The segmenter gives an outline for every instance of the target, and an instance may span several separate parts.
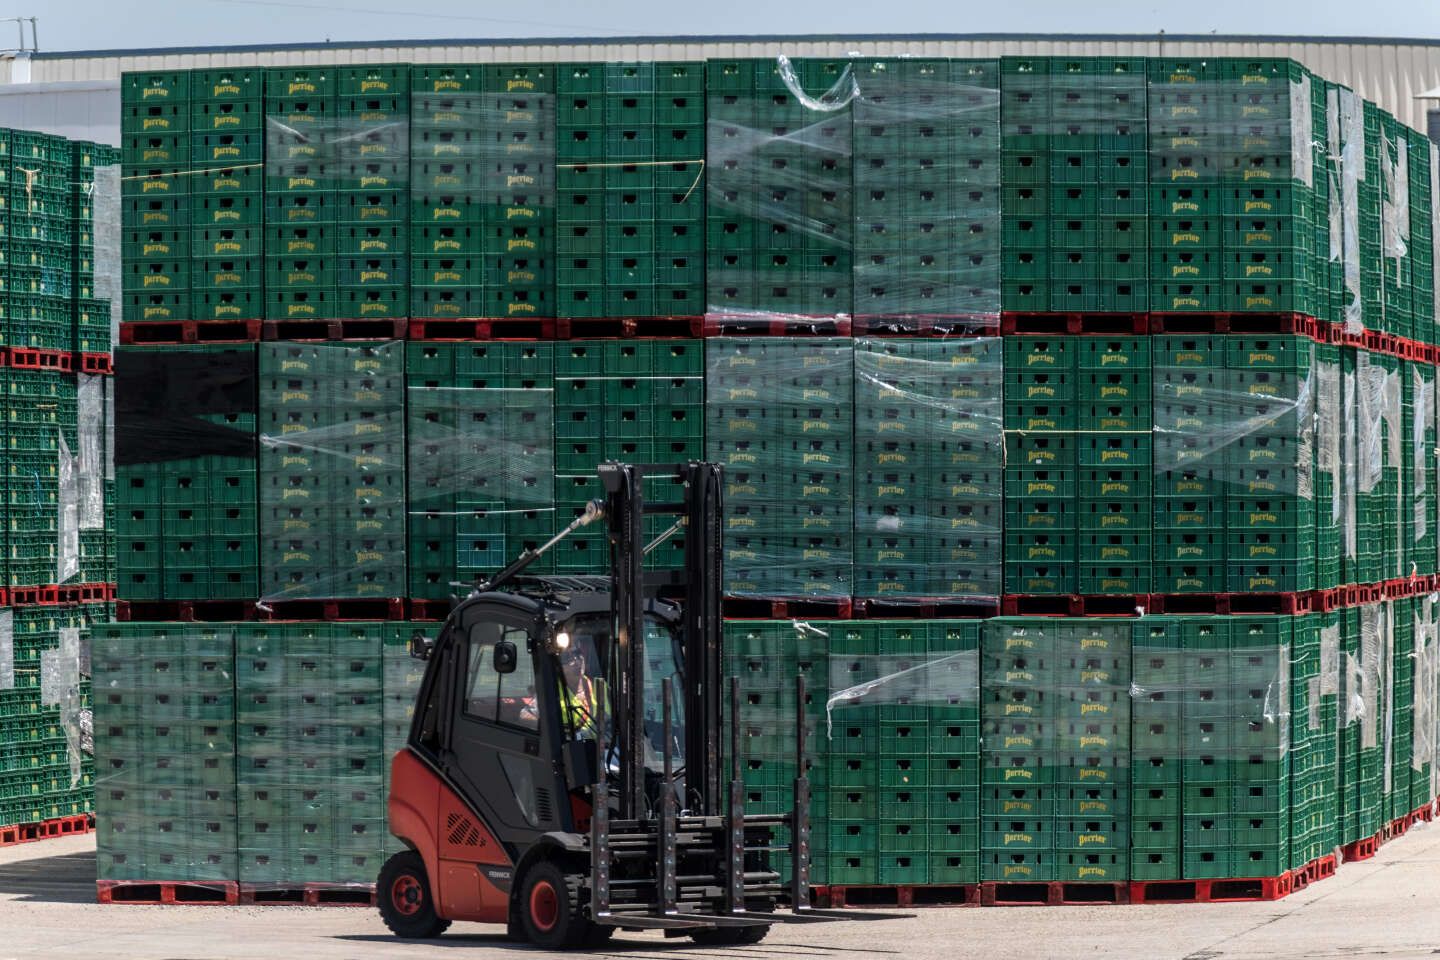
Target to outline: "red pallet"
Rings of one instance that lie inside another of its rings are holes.
[[[367,620],[406,620],[406,602],[399,598],[326,598],[321,599],[263,600],[198,600],[158,601],[118,600],[116,608],[116,620],[128,622],[168,621],[191,622],[207,622],[263,620],[338,621]]]
[[[1208,903],[1279,900],[1293,893],[1293,875],[1288,872],[1278,877],[1192,880],[1134,881],[1129,882],[1129,902],[1133,904],[1182,903]]]
[[[1332,854],[1317,859],[1301,867],[1291,871],[1292,887],[1292,892],[1298,892],[1306,888],[1311,884],[1334,876],[1338,867],[1336,857]]]
[[[97,902],[107,904],[170,905],[237,905],[240,901],[239,884],[232,881],[126,881],[98,880],[97,885]]]
[[[524,318],[504,319],[454,318],[416,318],[409,321],[409,339],[439,341],[498,340],[550,340],[556,338],[556,321],[552,319]]]
[[[1058,881],[1028,883],[1012,882],[986,882],[981,884],[981,906],[1049,906],[1087,904],[1129,904],[1130,886],[1128,882],[1089,883]]]
[[[555,334],[558,339],[619,339],[640,338],[649,339],[672,338],[693,338],[701,335],[703,327],[702,317],[694,316],[655,316],[651,317],[608,318],[560,318],[555,321]]]
[[[1383,587],[1379,584],[1360,584],[1349,587],[1350,605],[1361,605],[1379,602],[1385,598]]]
[[[32,823],[0,826],[0,847],[90,833],[94,830],[95,823],[94,816],[89,814],[81,814]]]
[[[1324,344],[1340,345],[1345,341],[1343,324],[1316,319],[1314,337],[1317,342]]]
[[[184,622],[202,622],[245,621],[256,619],[257,614],[254,601],[233,600],[138,601],[121,599],[116,601],[116,620],[123,622],[175,621]]]
[[[57,587],[58,603],[88,603],[107,602],[113,600],[115,595],[115,585],[104,583],[85,583],[81,584],[62,584]]]
[[[66,351],[45,350],[19,347],[9,347],[7,353],[7,362],[10,367],[25,370],[60,372],[73,372],[75,355]]]
[[[112,355],[104,353],[79,353],[79,372],[89,374],[109,375],[114,373]]]
[[[1003,335],[1046,335],[1050,336],[1069,335],[1144,335],[1150,332],[1150,315],[1146,313],[1116,312],[1007,312],[1002,316],[1001,329]]]
[[[1197,312],[1156,312],[1149,314],[1149,333],[1156,334],[1239,334],[1247,335],[1270,334],[1287,334],[1318,338],[1317,320],[1303,314],[1286,312],[1272,313]]]
[[[816,317],[798,316],[755,318],[706,315],[701,326],[703,337],[739,336],[754,337],[770,336],[777,337],[793,336],[806,337],[848,337],[852,335],[852,321],[846,317]]]
[[[246,905],[280,905],[366,907],[375,906],[374,885],[306,884],[293,887],[279,887],[248,883],[239,885],[239,903]]]
[[[1370,859],[1374,857],[1380,844],[1380,834],[1353,841],[1341,847],[1341,861],[1346,863]]]
[[[59,587],[55,585],[46,585],[42,586],[13,586],[9,588],[8,593],[10,603],[15,606],[51,605],[61,603]]]
[[[1433,591],[1433,577],[1416,575],[1410,577],[1391,579],[1379,585],[1387,599],[1399,599],[1421,595]]]
[[[957,884],[953,885],[866,885],[862,886],[830,885],[818,886],[812,889],[812,902],[820,908],[891,907],[981,906],[981,884]]]
[[[452,600],[447,599],[443,600],[427,599],[411,599],[409,603],[409,615],[406,619],[441,621],[445,620],[453,606]]]
[[[851,619],[853,610],[853,601],[848,597],[826,598],[818,597],[778,598],[725,597],[722,606],[724,617],[732,619],[785,619],[790,618]]]
[[[853,321],[852,326],[854,337],[907,337],[930,338],[959,337],[998,337],[1002,331],[1001,317],[993,314],[975,315],[894,317],[857,315]]]
[[[1382,845],[1400,837],[1409,831],[1414,822],[1414,813],[1408,813],[1403,816],[1392,820],[1385,824],[1379,834],[1379,841]]]
[[[253,342],[260,339],[262,321],[258,319],[245,320],[173,321],[127,321],[120,324],[120,343],[124,345]]]
[[[1132,617],[1141,615],[1150,610],[1150,596],[1146,594],[1131,595],[1006,595],[1000,600],[1003,616],[1110,617]]]
[[[370,319],[337,319],[267,320],[262,323],[261,338],[267,341],[328,341],[359,340],[372,341],[403,340],[407,337],[408,321],[394,318]]]
[[[1314,595],[1309,591],[1293,593],[1154,594],[1150,596],[1149,613],[1158,614],[1204,615],[1303,614],[1314,612]]]
[[[969,601],[955,597],[926,597],[898,599],[856,598],[853,602],[853,616],[858,619],[983,619],[1000,615],[1000,606],[998,599]]]

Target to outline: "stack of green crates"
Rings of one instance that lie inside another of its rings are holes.
[[[73,174],[71,186],[76,219],[73,234],[73,269],[74,349],[79,352],[97,354],[109,353],[112,348],[111,323],[111,305],[109,299],[99,299],[96,283],[96,205],[108,201],[96,198],[96,171],[102,168],[117,168],[121,163],[121,150],[112,146],[78,141],[73,144]]]
[[[723,338],[706,341],[706,457],[726,467],[726,490],[724,589],[727,594],[778,597],[822,596],[849,597],[852,590],[853,365],[851,340],[828,338]]]
[[[349,317],[502,318],[686,316],[705,308],[723,330],[777,321],[817,333],[852,317],[890,333],[994,317],[998,311],[1087,313],[1300,313],[1432,341],[1435,230],[1428,143],[1388,115],[1289,60],[1017,56],[999,60],[719,60],[700,62],[319,67],[128,73],[123,86],[126,242],[137,252],[128,277],[129,316],[139,319],[252,319],[263,296],[271,319]],[[1355,217],[1342,214],[1347,191],[1356,197]],[[1332,227],[1343,242],[1331,260]]]
[[[986,623],[981,630],[982,772],[981,782],[982,852],[981,879],[1005,882],[1050,881],[1112,881],[1127,878],[1130,825],[1128,819],[1130,746],[1129,691],[1131,624],[1126,621],[1089,621],[1000,619]]]
[[[699,316],[704,310],[704,237],[705,75],[702,63],[570,63],[557,68],[556,126],[556,315],[565,317]]]
[[[1104,882],[1128,879],[1130,834],[1131,699],[1132,625],[1127,621],[1089,620],[1057,622],[1053,675],[1054,776],[1049,788],[1053,790],[1055,879],[1074,882]]]
[[[855,314],[862,327],[899,332],[996,317],[999,313],[1000,262],[995,245],[999,224],[1000,165],[996,162],[1000,129],[997,62],[990,60],[881,59],[856,62],[855,77],[863,94],[853,107],[854,287]]]
[[[455,582],[471,583],[481,575],[496,572],[526,548],[542,545],[555,530],[554,344],[537,342],[408,344],[406,366],[409,444],[409,596],[440,599],[465,590]]]
[[[318,624],[235,624],[235,691],[238,881],[263,885],[292,886],[313,882],[373,884],[387,832],[383,800],[382,639],[385,625],[372,623]]]
[[[392,598],[405,595],[405,485],[404,362],[403,343],[315,344],[270,341],[259,349],[259,449],[260,561],[262,595],[279,599],[318,597]]]
[[[1291,656],[1290,707],[1291,818],[1291,865],[1294,869],[1328,855],[1342,842],[1337,829],[1337,754],[1339,726],[1338,678],[1332,672],[1337,664],[1340,648],[1340,613],[1330,612],[1313,618],[1297,619]]]
[[[1437,548],[1435,478],[1431,463],[1436,437],[1434,368],[1416,363],[1402,364],[1403,428],[1402,489],[1403,493],[1402,568],[1406,573],[1430,574],[1437,570]]]
[[[92,628],[92,667],[97,690],[94,707],[98,875],[101,880],[236,880],[235,631],[225,624],[98,624]]]
[[[1315,348],[1310,341],[1296,337],[1232,337],[1225,340],[1227,385],[1217,401],[1227,422],[1235,424],[1235,436],[1225,443],[1226,503],[1226,555],[1229,567],[1228,590],[1241,593],[1306,591],[1315,586],[1315,564],[1312,435],[1314,406],[1310,391]],[[1213,422],[1203,429],[1215,435]]]
[[[830,650],[844,650],[853,625],[827,624],[817,630],[789,621],[728,621],[725,626],[725,676],[738,680],[740,696],[739,760],[747,813],[787,813],[793,806],[793,786],[797,771],[797,678],[805,679],[806,691],[803,713],[806,732],[806,773],[811,785],[813,876],[824,876],[824,857],[833,831],[827,813],[834,802],[831,776],[838,776],[840,786],[853,782],[843,770],[830,770],[825,759],[835,736],[836,724],[827,724],[827,700],[830,690]],[[728,784],[731,760],[728,741],[722,745],[726,765],[722,776]],[[788,858],[779,858],[771,865],[788,870]],[[724,715],[730,716],[728,685],[723,704]],[[838,858],[846,848],[843,841],[837,849]],[[829,761],[845,768],[844,761]],[[868,865],[873,873],[873,857]]]
[[[1289,740],[1290,651],[1296,630],[1312,628],[1313,621],[1283,616],[1258,617],[1154,617],[1136,625],[1132,678],[1137,694],[1132,703],[1132,811],[1130,817],[1130,879],[1275,877],[1290,868],[1290,827],[1292,823]]]
[[[1152,395],[1150,337],[1083,338],[1073,341],[1076,357],[1074,400],[1077,456],[1078,593],[1095,595],[1149,593],[1152,585],[1152,515],[1151,494],[1153,475]]]
[[[333,141],[341,135],[336,116],[339,102],[337,70],[327,67],[274,67],[265,72],[264,103],[265,138],[264,223],[267,228],[306,228],[306,240],[329,234],[323,249],[290,251],[268,243],[265,248],[265,317],[272,320],[312,320],[338,317],[338,257],[334,243],[340,208],[337,186],[342,177],[338,147]]]
[[[125,171],[123,183],[124,301],[127,320],[186,320],[191,312],[190,262],[188,230],[192,219],[191,199],[190,122],[189,94],[192,75],[187,71],[157,72],[127,74],[122,82],[121,107],[122,159]]]
[[[1328,281],[1321,279],[1321,265],[1328,257],[1328,179],[1323,164],[1324,154],[1315,149],[1317,124],[1321,122],[1321,86],[1301,67],[1289,60],[1251,60],[1206,66],[1219,104],[1221,134],[1217,153],[1222,231],[1222,306],[1229,311],[1267,310],[1325,316],[1324,295]]]
[[[189,254],[192,258],[190,318],[201,320],[249,320],[264,316],[263,284],[265,271],[262,214],[266,130],[263,109],[264,71],[257,69],[215,69],[193,72],[190,85],[190,191]],[[285,162],[291,141],[277,136],[275,154]],[[184,235],[183,225],[173,233]]]
[[[788,320],[804,329],[853,314],[853,219],[852,168],[853,72],[848,61],[807,59],[781,62],[774,60],[712,60],[707,62],[707,180],[706,257],[707,312],[731,332]],[[815,109],[799,96],[824,100],[823,109]]]
[[[1194,618],[1180,626],[1183,693],[1181,706],[1182,870],[1186,878],[1277,877],[1290,866],[1290,775],[1287,725],[1284,718],[1295,618],[1269,616],[1253,618]]]
[[[51,371],[10,369],[5,371],[7,475],[7,585],[40,585],[59,582],[67,558],[61,555],[60,523],[62,502],[61,475],[62,460],[77,450],[77,385],[74,376]]]
[[[1321,274],[1328,255],[1328,175],[1313,131],[1324,126],[1323,89],[1295,62],[1282,60],[1151,60],[1148,64],[1151,232],[1150,237],[1151,309],[1164,312],[1209,311],[1293,312],[1328,318],[1328,274]]]
[[[70,141],[51,135],[16,130],[3,133],[8,153],[6,179],[8,196],[6,245],[7,346],[69,352],[75,348],[71,315],[77,282],[74,269],[76,219],[72,184],[74,153]]]
[[[980,683],[981,752],[980,757],[981,880],[1008,882],[1055,880],[1055,768],[1054,733],[1056,703],[1054,677],[1057,653],[1056,628],[1053,624],[998,621],[987,625],[981,638]]]
[[[395,846],[386,829],[384,791],[390,755],[404,743],[423,664],[407,655],[410,634],[436,624],[382,623],[105,624],[92,626],[94,671],[102,691],[95,706],[100,879],[238,881],[261,887],[288,888],[311,884],[372,884],[383,855]]]
[[[337,316],[355,319],[380,319],[409,317],[409,123],[411,104],[409,67],[389,65],[341,67],[339,74],[335,126],[338,136],[330,157],[338,165],[336,204],[335,241],[339,264],[337,276]]]
[[[1156,617],[1136,624],[1132,636],[1132,660],[1131,679],[1135,693],[1131,701],[1131,732],[1130,879],[1138,881],[1173,879],[1182,876],[1181,839],[1183,805],[1181,758],[1182,754],[1184,673],[1179,618]]]
[[[384,785],[382,796],[388,798],[390,794],[392,761],[396,753],[405,747],[408,740],[417,698],[427,662],[412,656],[410,652],[411,639],[418,633],[434,641],[440,626],[437,622],[390,622],[383,626],[382,667],[382,743],[381,762]],[[403,849],[403,844],[385,829],[382,833],[383,859]]]
[[[855,498],[854,589],[856,597],[903,600],[925,597],[984,598],[1000,595],[1003,462],[1001,403],[1003,349],[998,339],[926,340],[898,339],[857,340],[855,346],[854,494]]]
[[[1390,743],[1387,759],[1388,768],[1383,775],[1383,818],[1388,822],[1404,816],[1414,809],[1410,803],[1410,772],[1414,749],[1414,715],[1402,707],[1414,703],[1416,653],[1415,646],[1417,601],[1413,598],[1403,598],[1392,601],[1391,635],[1389,639],[1390,683],[1389,693],[1391,714],[1389,735]]]
[[[1410,282],[1413,338],[1424,343],[1436,343],[1436,319],[1439,315],[1436,300],[1434,242],[1435,234],[1436,194],[1440,192],[1433,145],[1418,131],[1402,128],[1408,140],[1409,170],[1409,213],[1410,241],[1406,252],[1410,259]]]
[[[457,318],[480,316],[484,301],[483,256],[490,250],[479,210],[478,184],[487,173],[477,136],[485,136],[480,127],[486,100],[483,66],[422,65],[412,68],[410,150],[411,308],[416,317]]]
[[[828,752],[828,820],[829,878],[836,883],[912,884],[929,882],[929,710],[924,682],[929,642],[926,624],[918,621],[852,625],[831,636],[829,685],[834,704],[830,712],[829,736],[824,745]],[[862,696],[852,701],[858,687],[873,684]]]
[[[1005,521],[1004,526],[1005,592],[1029,594],[1075,593],[1078,582],[1077,505],[1077,355],[1081,343],[1074,338],[1021,337],[1005,339]]]
[[[556,346],[554,387],[556,531],[583,511],[587,502],[604,497],[595,467],[607,459],[640,464],[682,464],[704,456],[704,343],[682,339],[647,341],[574,341]],[[578,530],[553,560],[556,573],[590,573],[605,568],[608,562],[603,530]],[[656,546],[647,559],[654,566],[683,567],[685,537],[679,532]],[[646,499],[674,503],[682,499],[679,488],[657,479],[645,484]],[[653,516],[645,519],[646,543],[652,542],[673,525],[675,517]]]
[[[495,64],[484,67],[485,79],[478,158],[481,164],[482,191],[477,198],[483,235],[481,272],[486,296],[478,315],[501,318],[552,317],[556,259],[555,211],[555,67],[547,64]]]
[[[82,712],[91,708],[89,679],[82,671],[80,633],[88,625],[91,612],[77,605],[51,606],[9,607],[0,612],[0,737],[0,825],[25,824],[88,813],[93,809],[94,761],[83,751],[81,742]]]
[[[125,599],[154,600],[252,599],[258,596],[256,418],[254,387],[256,351],[249,345],[190,345],[167,347],[129,347],[119,353],[123,375],[127,361],[145,384],[153,401],[147,416],[138,405],[130,407],[133,420],[126,430],[161,441],[171,451],[221,447],[228,452],[164,458],[149,462],[122,462],[117,469],[120,501],[115,522],[120,590]],[[191,415],[176,418],[173,405],[179,397],[202,398]]]

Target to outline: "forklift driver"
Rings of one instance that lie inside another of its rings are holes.
[[[562,672],[562,701],[565,720],[573,735],[578,738],[594,738],[595,682],[589,674],[585,648],[587,644],[573,643],[560,653]]]

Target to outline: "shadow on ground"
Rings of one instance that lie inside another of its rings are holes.
[[[96,899],[96,857],[92,851],[58,856],[36,858],[0,865],[0,897],[10,897],[23,901],[76,904],[83,903],[94,903]]]
[[[784,944],[765,942],[755,946],[719,947],[698,945],[684,938],[661,941],[653,939],[629,939],[622,931],[604,945],[590,950],[588,955],[597,956],[674,954],[680,956],[693,951],[702,951],[704,956],[722,955],[728,957],[769,955],[782,957],[788,955],[842,957],[847,954],[870,956],[900,952],[891,950],[877,950],[872,947],[851,948],[814,944]],[[434,948],[468,948],[483,947],[525,954],[543,953],[542,948],[510,941],[501,932],[482,934],[462,934],[448,933],[436,939],[402,941],[387,935],[343,935],[334,939],[356,943],[405,943]]]

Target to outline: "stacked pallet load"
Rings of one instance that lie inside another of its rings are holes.
[[[0,275],[0,431],[6,453],[3,505],[4,548],[0,608],[0,845],[89,830],[92,824],[94,771],[89,742],[90,678],[84,631],[92,624],[111,620],[114,578],[113,514],[115,495],[107,428],[111,425],[111,307],[120,297],[119,237],[122,150],[18,129],[0,132],[0,177],[4,200],[0,246],[4,262]],[[132,107],[124,117],[125,132],[138,135],[150,120],[150,111]]]
[[[108,836],[110,888],[205,880],[223,894],[314,898],[325,883],[353,893],[375,861],[386,758],[403,740],[417,666],[404,651],[481,578],[560,531],[597,492],[597,463],[714,460],[725,466],[724,577],[728,661],[744,687],[742,762],[749,808],[784,810],[800,763],[775,730],[807,724],[815,855],[812,881],[834,902],[1044,902],[1281,897],[1428,815],[1436,796],[1437,418],[1436,153],[1423,136],[1291,61],[1083,58],[788,60],[363,66],[128,75],[124,90],[143,138],[128,158],[126,299],[117,434],[121,624],[107,637],[121,689],[129,657],[171,657],[179,620],[219,630],[215,656],[235,666],[225,745],[241,763],[220,837],[167,846],[146,805],[190,788],[163,765],[119,764],[116,797],[105,783],[106,730],[117,757],[167,755],[148,719],[98,712],[102,813],[139,826]],[[539,574],[599,573],[608,556],[600,533],[583,530],[540,559]],[[313,798],[291,796],[246,761],[274,755],[291,737],[294,757],[320,771]],[[301,703],[274,707],[241,678],[278,655]],[[654,525],[649,566],[678,567],[685,536]],[[358,676],[310,670],[343,646]],[[346,856],[325,857],[316,838],[341,832]]]

